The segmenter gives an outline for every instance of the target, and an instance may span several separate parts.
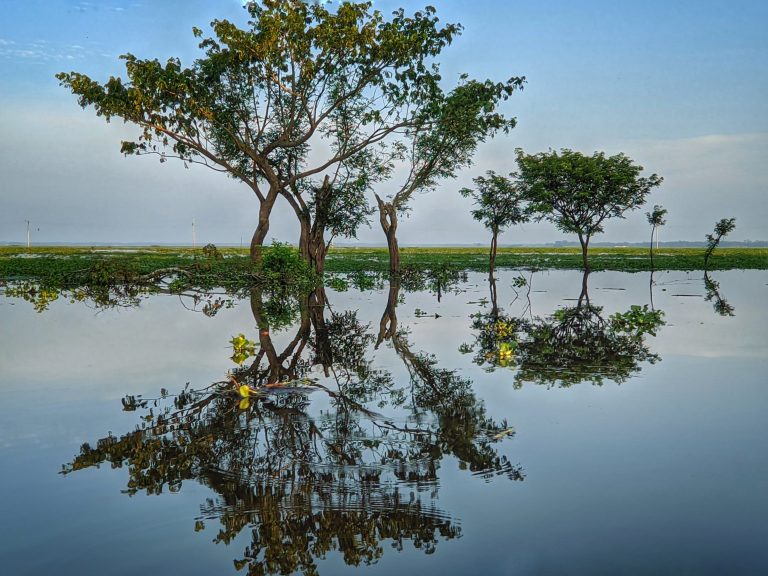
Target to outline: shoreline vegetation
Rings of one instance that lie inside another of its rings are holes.
[[[0,282],[29,281],[75,284],[96,282],[109,284],[134,281],[149,282],[162,276],[186,276],[193,284],[225,287],[234,285],[243,286],[263,280],[265,275],[250,262],[248,248],[215,248],[211,249],[184,247],[71,247],[39,246],[30,248],[12,246],[0,248]],[[480,247],[401,247],[402,266],[407,269],[422,271],[441,270],[488,272],[488,250]],[[545,269],[582,269],[581,250],[577,247],[499,247],[496,261],[496,268],[536,270]],[[339,273],[386,273],[389,268],[387,247],[333,247],[327,256],[326,277]],[[606,271],[644,272],[652,270],[647,248],[596,247],[589,250],[591,272]],[[707,268],[711,270],[752,269],[768,269],[768,248],[720,248],[711,258]],[[700,248],[661,248],[654,256],[653,269],[657,271],[672,270],[692,271],[704,269],[704,250]],[[295,284],[304,273],[290,256],[296,250],[285,245],[264,248],[266,253],[281,254],[272,265],[271,275],[289,273],[280,280]]]

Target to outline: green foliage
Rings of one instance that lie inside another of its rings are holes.
[[[295,0],[270,0],[246,4],[251,19],[245,29],[225,20],[213,20],[211,38],[195,27],[202,55],[187,68],[175,57],[164,63],[124,54],[126,78],[111,78],[102,84],[79,72],[56,74],[61,84],[77,95],[80,106],[93,108],[104,119],[119,118],[140,128],[136,138],[121,145],[124,154],[157,154],[163,163],[168,157],[213,168],[249,185],[261,203],[259,227],[265,227],[278,194],[284,195],[304,226],[313,212],[327,214],[312,242],[319,246],[326,226],[332,235],[351,236],[370,213],[363,194],[389,173],[391,155],[370,152],[386,138],[437,121],[443,134],[461,133],[467,113],[479,116],[472,142],[482,139],[484,133],[505,127],[505,121],[486,106],[489,92],[505,98],[511,86],[466,82],[453,99],[445,100],[436,58],[462,29],[456,24],[441,25],[432,6],[408,16],[399,8],[387,19],[369,3],[343,2],[331,11],[324,3]],[[310,154],[322,138],[323,154]],[[309,260],[316,255],[312,249],[301,251]]]
[[[517,353],[518,371],[515,375],[515,387],[529,381],[545,385],[565,387],[582,382],[590,382],[601,386],[606,378],[620,384],[639,371],[641,362],[656,363],[659,359],[658,355],[650,352],[644,341],[645,334],[655,335],[658,328],[664,324],[663,312],[650,310],[645,306],[632,306],[627,312],[614,314],[607,321],[601,316],[602,308],[587,304],[557,309],[549,319],[539,319],[521,324],[521,331]]]
[[[515,118],[507,118],[498,111],[498,105],[509,98],[515,90],[522,89],[525,79],[514,77],[504,82],[468,80],[463,74],[460,84],[449,93],[429,106],[420,117],[418,125],[407,132],[405,140],[398,143],[400,148],[395,150],[395,157],[406,162],[409,167],[408,176],[392,198],[392,204],[399,213],[407,210],[409,201],[415,193],[434,190],[442,179],[455,178],[459,170],[470,165],[477,146],[500,131],[507,133],[517,124]]]
[[[472,392],[471,382],[453,370],[442,369],[432,355],[411,352],[403,333],[392,336],[393,349],[406,365],[411,379],[393,378],[388,372],[373,368],[372,354],[373,336],[352,311],[325,316],[322,289],[302,301],[302,320],[286,348],[280,353],[264,325],[262,291],[254,289],[250,306],[259,327],[259,348],[242,334],[232,338],[233,351],[256,357],[252,365],[237,368],[224,380],[197,390],[186,387],[174,397],[164,393],[152,400],[130,395],[123,400],[122,409],[137,413],[136,424],[120,435],[107,434],[93,443],[86,443],[61,472],[67,474],[108,464],[127,472],[126,494],[177,492],[187,480],[207,487],[213,495],[200,507],[204,522],[196,519],[193,529],[203,531],[220,522],[214,542],[246,545],[235,565],[253,574],[317,573],[317,561],[338,552],[348,564],[356,566],[375,563],[389,546],[399,547],[410,541],[414,547],[431,554],[440,541],[460,536],[460,529],[450,521],[451,514],[435,509],[442,459],[448,456],[462,468],[487,479],[501,474],[516,482],[524,479],[523,471],[498,450],[496,444],[515,435],[506,422],[495,422]],[[367,406],[374,401],[381,408],[398,406],[407,411],[403,419],[379,415]],[[432,486],[403,503],[401,489],[403,484]],[[308,381],[304,375],[321,367],[334,386]],[[321,410],[310,411],[310,391],[324,396]]]
[[[215,245],[211,243],[209,243],[202,248],[203,255],[207,258],[216,259],[223,259],[223,255]]]
[[[488,229],[495,233],[499,233],[509,226],[519,224],[527,221],[529,216],[524,209],[521,192],[511,180],[492,171],[487,171],[485,177],[481,176],[474,178],[473,181],[477,189],[461,188],[460,195],[473,199],[476,208],[471,211],[474,219],[482,223]]]
[[[653,211],[646,213],[647,220],[652,227],[651,234],[649,251],[650,255],[652,269],[654,265],[653,260],[654,255],[653,248],[653,243],[654,237],[657,233],[658,228],[666,224],[665,216],[668,211],[659,205],[654,205]]]
[[[288,244],[274,241],[269,249],[265,249],[262,257],[261,272],[265,279],[270,283],[288,286],[306,283],[312,278],[312,273],[308,265],[301,257],[298,250]]]
[[[731,317],[735,315],[735,307],[729,303],[720,293],[720,284],[711,278],[705,270],[704,276],[705,296],[705,301],[712,302],[714,311],[721,316],[727,316]]]
[[[471,197],[477,207],[472,212],[474,219],[482,222],[492,235],[490,244],[489,263],[489,271],[493,275],[497,254],[499,233],[509,226],[527,221],[529,217],[527,213],[523,208],[521,195],[518,189],[508,178],[498,175],[492,171],[488,171],[486,177],[481,176],[473,179],[477,189],[464,188],[459,191],[463,197]]]
[[[515,288],[522,288],[528,286],[529,286],[529,281],[524,276],[520,275],[515,277],[514,277],[512,281],[512,286]]]
[[[619,332],[625,333],[635,338],[642,338],[646,333],[656,337],[656,330],[665,324],[663,319],[664,313],[659,310],[649,310],[648,305],[632,305],[629,310],[623,313],[615,313],[610,318],[611,328]]]
[[[4,296],[11,298],[20,298],[33,304],[35,311],[39,313],[48,310],[50,304],[58,299],[60,295],[60,291],[55,288],[51,289],[36,285],[29,282],[25,282],[14,285],[7,286],[4,291]]]
[[[521,149],[517,149],[516,155],[519,172],[517,182],[523,198],[529,202],[529,210],[537,220],[547,219],[563,232],[578,234],[583,250],[584,265],[587,269],[587,249],[591,236],[603,232],[605,220],[611,218],[623,218],[626,212],[639,208],[645,201],[652,188],[659,186],[663,179],[654,174],[648,177],[640,177],[643,167],[635,164],[624,154],[607,157],[601,151],[589,156],[567,149],[532,155],[526,155]]]
[[[722,219],[717,222],[714,229],[714,234],[706,234],[707,245],[704,258],[704,268],[706,269],[710,258],[715,249],[719,244],[722,238],[724,237],[735,229],[735,218],[728,219]]]
[[[264,325],[274,332],[278,332],[289,328],[296,320],[300,312],[300,304],[294,287],[288,287],[288,292],[284,286],[278,290],[274,290],[272,294],[263,301],[262,314],[262,318]]]
[[[226,258],[219,260],[194,260],[195,251],[188,248],[140,247],[128,253],[120,250],[101,249],[97,252],[87,247],[38,247],[32,249],[31,258],[24,247],[0,247],[0,283],[26,281],[60,290],[86,289],[90,292],[112,290],[119,287],[146,292],[167,284],[162,271],[183,270],[176,278],[177,292],[192,289],[209,290],[217,286],[233,293],[257,285],[266,285],[266,281],[249,261],[246,249],[219,248]],[[487,249],[469,247],[465,248],[406,248],[402,250],[404,287],[411,284],[409,278],[415,278],[414,285],[421,284],[425,270],[453,270],[455,274],[471,270],[480,271],[487,270]],[[388,270],[388,251],[384,248],[332,248],[326,271],[333,274],[347,274],[346,279],[363,288],[381,286],[382,274]],[[509,268],[564,269],[578,269],[581,261],[579,249],[571,247],[500,247],[496,265]],[[647,248],[625,248],[601,247],[592,251],[589,264],[593,270],[646,271],[651,269],[647,257]],[[721,248],[708,265],[710,270],[747,269],[768,270],[768,248]],[[701,248],[667,248],[654,258],[656,270],[702,270]],[[104,260],[114,261],[113,275],[99,273],[108,285],[88,284],[95,276],[89,272],[92,266]],[[314,286],[318,279],[309,277],[306,282]],[[144,282],[136,283],[137,276],[144,276]],[[123,278],[128,278],[129,284],[120,284]]]
[[[666,219],[664,218],[668,211],[660,205],[655,205],[652,211],[646,213],[646,217],[649,224],[655,229],[666,224]]]
[[[244,334],[241,333],[231,338],[230,342],[232,346],[233,353],[231,357],[232,361],[239,365],[242,365],[244,361],[256,354],[255,350],[257,343],[246,338]]]
[[[474,315],[471,327],[475,332],[475,341],[471,344],[462,344],[459,351],[463,353],[469,353],[474,352],[473,362],[488,372],[492,372],[497,368],[516,368],[515,354],[519,344],[519,332],[523,323],[521,319],[494,312],[489,313],[479,313]]]

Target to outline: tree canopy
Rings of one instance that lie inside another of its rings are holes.
[[[462,196],[472,198],[476,207],[471,213],[475,220],[482,222],[484,226],[492,232],[492,238],[490,250],[490,274],[493,275],[497,248],[498,234],[509,226],[527,221],[529,217],[523,205],[521,192],[509,178],[497,174],[493,171],[487,171],[486,176],[480,176],[473,179],[476,189],[463,188],[459,191]]]
[[[724,219],[718,221],[715,226],[713,234],[706,234],[707,245],[705,253],[704,265],[706,271],[709,259],[723,237],[727,235],[735,229],[735,218]]]
[[[536,218],[549,220],[561,231],[578,235],[582,248],[585,269],[588,268],[587,251],[590,238],[595,234],[603,232],[605,221],[610,218],[623,218],[625,212],[639,208],[645,201],[652,188],[659,186],[664,179],[655,174],[648,177],[640,177],[643,167],[635,164],[625,155],[606,156],[604,152],[596,152],[590,156],[568,149],[528,155],[518,148],[516,154],[519,171],[517,183]]]
[[[650,255],[652,269],[653,267],[653,243],[654,235],[656,235],[657,241],[657,247],[658,245],[658,238],[657,229],[666,224],[666,218],[667,210],[660,205],[654,205],[653,211],[645,213],[648,223],[652,226],[649,251]]]
[[[405,164],[406,176],[385,200],[377,192],[376,197],[379,209],[380,222],[387,239],[390,256],[390,273],[399,273],[399,259],[397,237],[398,215],[408,210],[410,201],[415,193],[433,191],[441,180],[455,178],[459,170],[470,165],[474,154],[479,144],[500,131],[507,133],[516,125],[516,118],[506,118],[498,109],[499,103],[509,98],[516,89],[522,89],[525,79],[521,77],[513,77],[503,82],[469,80],[464,74],[458,86],[445,96],[437,95],[432,106],[426,106],[417,124],[406,132],[403,138],[395,142],[391,149],[391,159]]]
[[[307,190],[319,188],[329,168],[353,158],[394,133],[415,125],[426,108],[440,101],[439,69],[433,61],[462,29],[457,23],[440,26],[432,6],[408,16],[399,8],[388,20],[368,2],[342,2],[333,12],[320,3],[307,3],[300,0],[267,0],[246,5],[251,18],[245,30],[224,19],[211,22],[214,35],[200,40],[203,55],[187,68],[175,57],[165,63],[125,54],[126,79],[112,77],[102,84],[78,72],[59,73],[57,79],[79,97],[80,106],[91,107],[108,121],[115,116],[142,129],[135,140],[122,143],[122,151],[127,154],[159,154],[161,161],[171,157],[207,166],[241,180],[251,188],[260,202],[259,223],[251,245],[255,260],[269,228],[269,214],[280,193],[297,205]],[[316,176],[314,186],[292,186]],[[193,33],[202,39],[203,31],[196,28]]]

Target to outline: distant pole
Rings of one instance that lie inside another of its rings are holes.
[[[192,222],[192,244],[193,250],[196,246],[196,242],[195,227],[195,222],[193,217]]]
[[[27,247],[29,250],[30,246],[30,221],[28,220],[26,220],[27,228]]]
[[[243,246],[243,238],[241,234],[240,239],[240,247],[242,250]]]

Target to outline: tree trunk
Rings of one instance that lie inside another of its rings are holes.
[[[493,279],[494,276],[497,247],[498,228],[493,228],[492,233],[492,239],[490,248],[489,261],[489,279]]]
[[[588,269],[584,269],[582,280],[582,285],[581,292],[578,299],[577,306],[581,307],[583,304],[585,300],[588,307],[590,304],[588,292],[588,278],[590,273]]]
[[[586,272],[590,271],[588,260],[588,247],[590,239],[590,235],[583,235],[582,233],[578,233],[578,237],[581,245],[584,270]]]
[[[250,257],[253,264],[260,264],[262,259],[262,250],[264,241],[266,238],[269,228],[269,211],[264,211],[264,205],[263,203],[259,211],[259,218],[257,227],[252,237],[250,248]]]
[[[308,207],[301,208],[297,203],[291,202],[300,224],[300,232],[299,247],[302,258],[318,275],[324,273],[324,263],[328,249],[325,239],[325,235],[329,214],[328,203],[332,190],[327,176],[322,186],[315,191],[314,215],[310,212]]]
[[[378,195],[376,195],[379,211],[380,223],[387,239],[389,258],[389,268],[390,276],[395,276],[400,274],[400,258],[398,242],[396,236],[398,224],[397,211],[395,207],[392,203],[383,201]]]
[[[392,339],[397,332],[398,323],[396,309],[399,298],[400,282],[399,277],[395,276],[390,278],[388,299],[385,310],[380,320],[379,331],[375,348],[377,349],[383,341]]]
[[[325,225],[322,226],[316,221],[313,229],[310,234],[309,241],[310,266],[314,269],[317,274],[322,275],[324,271],[324,265],[327,252],[327,245],[325,241]]]
[[[652,229],[650,243],[649,253],[650,255],[651,267],[652,271],[654,269],[653,250],[653,243],[654,233],[656,228],[653,225]]]
[[[258,220],[258,224],[251,241],[250,248],[250,255],[252,263],[257,264],[261,264],[262,254],[262,250],[263,244],[267,236],[269,229],[269,219],[274,205],[278,195],[278,190],[275,188],[270,190],[264,200],[260,203]]]
[[[495,321],[498,316],[497,291],[496,280],[491,273],[491,275],[489,278],[489,283],[491,303],[492,306],[491,311],[491,316]]]
[[[323,368],[324,373],[326,377],[330,376],[332,367],[334,361],[331,343],[324,317],[325,306],[327,302],[327,297],[323,286],[317,288],[309,294],[308,305],[311,324],[314,331],[314,340],[315,356],[313,360],[313,365],[320,364]]]
[[[251,367],[250,372],[255,378],[255,382],[266,384],[278,382],[284,379],[297,379],[297,367],[302,351],[309,339],[310,333],[310,322],[307,305],[301,305],[301,321],[295,336],[282,353],[278,354],[271,338],[269,320],[264,311],[263,293],[261,288],[253,288],[250,294],[251,311],[259,331],[259,352],[255,361]],[[265,356],[267,360],[267,367],[261,368],[261,359]]]

